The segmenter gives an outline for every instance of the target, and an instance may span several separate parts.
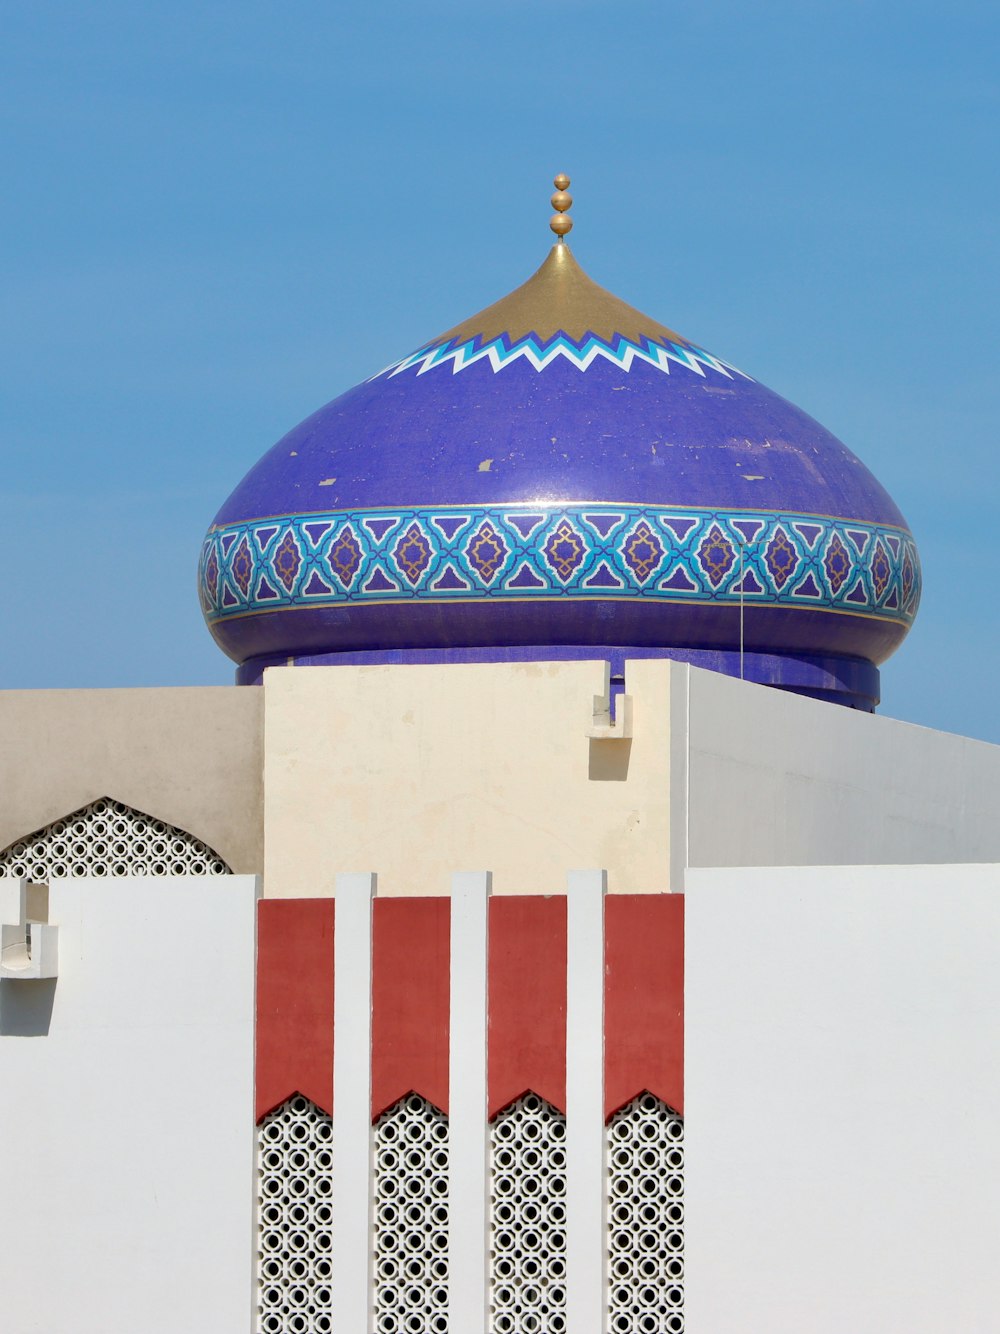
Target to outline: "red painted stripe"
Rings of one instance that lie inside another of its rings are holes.
[[[489,906],[489,1025],[488,1112],[490,1119],[529,1088],[564,1113],[566,1095],[566,897],[501,897],[491,898]]]
[[[683,1110],[683,895],[609,895],[605,901],[605,1109],[608,1117],[646,1089],[681,1114]]]
[[[678,895],[611,896],[606,899],[605,994],[605,1103],[608,1116],[646,1088],[679,1112],[683,1110],[683,897]],[[565,1105],[566,898],[502,897],[490,901],[489,1036],[489,1114],[491,1118],[529,1088],[563,1112]],[[273,899],[258,904],[256,1068],[256,1115],[258,1120],[297,1091],[328,1112],[332,1111],[334,901]],[[447,899],[384,899],[375,901],[373,980],[373,1118],[413,1089],[447,1112],[448,1095],[449,907]]]
[[[333,1090],[333,1035],[334,903],[332,899],[264,899],[258,903],[257,952],[255,1107],[258,1121],[295,1092],[303,1094],[325,1111],[332,1114]]]
[[[372,1120],[411,1091],[418,1093],[446,1113],[448,1109],[449,1045],[449,958],[450,904],[447,898],[375,898],[373,910]]]

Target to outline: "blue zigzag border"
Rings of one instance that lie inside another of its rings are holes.
[[[562,332],[546,340],[530,333],[516,338],[504,333],[490,340],[478,335],[462,342],[454,340],[427,346],[393,363],[370,379],[391,378],[414,368],[418,376],[441,366],[450,366],[454,374],[485,360],[496,373],[522,359],[540,373],[559,359],[567,360],[580,371],[585,371],[598,360],[607,360],[628,373],[636,360],[669,375],[672,365],[704,377],[707,368],[731,380],[735,376],[750,381],[752,377],[703,349],[683,342],[662,342],[642,336],[636,341],[619,334],[608,340],[589,332],[580,339],[572,339]]]

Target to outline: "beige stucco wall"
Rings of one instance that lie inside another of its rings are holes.
[[[272,897],[329,895],[338,871],[376,871],[381,894],[446,893],[454,870],[492,870],[495,893],[562,893],[568,869],[607,868],[610,892],[660,892],[669,887],[669,663],[642,661],[628,664],[627,688],[634,701],[634,734],[632,742],[588,740],[594,697],[604,689],[604,663],[582,663],[274,668],[265,673],[265,895]]]
[[[237,873],[259,873],[262,866],[262,731],[263,691],[254,688],[210,687],[202,688],[0,691],[0,848],[105,795],[186,830],[215,849]]]

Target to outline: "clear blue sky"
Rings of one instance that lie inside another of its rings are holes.
[[[233,676],[200,622],[194,574],[200,539],[222,500],[265,448],[313,409],[522,281],[545,256],[550,178],[560,169],[573,176],[575,253],[595,280],[768,384],[821,420],[864,458],[906,513],[922,550],[925,602],[908,642],[883,670],[883,713],[1000,742],[998,572],[1000,566],[998,157],[1000,10],[995,4],[810,0],[678,4],[671,0],[406,4],[175,0],[170,4],[25,0],[6,9],[0,36],[3,206],[0,442],[4,552],[0,687],[227,683]]]

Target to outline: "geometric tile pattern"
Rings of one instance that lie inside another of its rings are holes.
[[[745,510],[712,510],[581,502],[575,504],[466,506],[341,511],[256,520],[213,529],[205,540],[198,572],[202,604],[209,622],[285,608],[349,606],[411,601],[577,599],[641,599],[677,603],[739,603],[832,610],[875,616],[909,626],[920,598],[920,566],[913,539],[905,529],[813,515]]]
[[[564,360],[584,372],[598,359],[609,361],[628,373],[634,361],[641,361],[669,375],[672,365],[705,377],[705,367],[731,379],[736,375],[751,380],[745,373],[698,347],[684,343],[655,341],[642,336],[633,341],[618,334],[608,341],[591,334],[577,341],[561,333],[544,341],[532,333],[514,340],[507,333],[486,341],[479,336],[460,343],[453,340],[421,349],[395,363],[371,379],[386,375],[389,379],[415,367],[418,375],[444,365],[454,374],[480,361],[488,361],[495,373],[518,361],[526,362],[537,371],[542,371],[557,360]]]

